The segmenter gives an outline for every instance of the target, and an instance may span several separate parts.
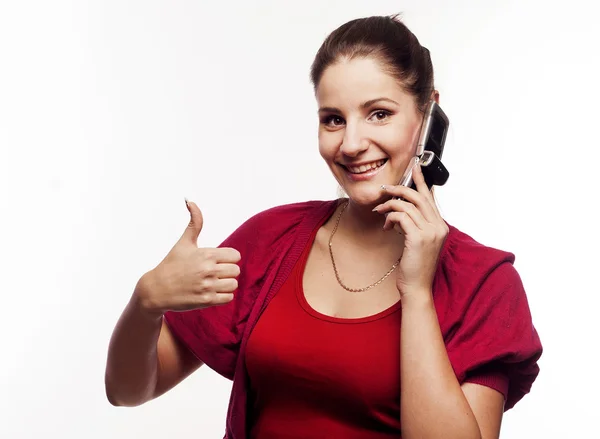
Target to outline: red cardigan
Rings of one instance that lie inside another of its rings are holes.
[[[542,353],[541,343],[533,324],[523,284],[513,265],[515,258],[513,254],[482,245],[449,224],[450,231],[442,250],[433,284],[434,301],[450,361],[459,382],[474,381],[485,385],[487,380],[498,382],[498,374],[507,379],[505,411],[512,408],[530,389],[539,372],[537,361]],[[339,200],[305,202],[271,208],[250,218],[223,242],[219,247],[234,247],[241,253],[239,284],[235,299],[227,305],[185,312],[167,312],[165,319],[173,333],[204,363],[221,375],[233,381],[226,425],[225,439],[247,439],[247,401],[248,379],[244,358],[249,335],[267,305],[289,275],[315,228],[334,212]]]

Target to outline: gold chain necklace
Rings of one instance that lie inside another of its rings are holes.
[[[337,230],[342,214],[349,203],[347,201],[342,208],[339,213],[334,227],[329,240],[329,250],[334,271],[337,280],[340,286],[346,290],[352,292],[363,292],[372,288],[380,284],[396,269],[400,262],[401,258],[396,261],[390,269],[382,278],[368,286],[361,288],[355,289],[347,287],[342,281],[339,275],[335,262],[332,247],[332,240]]]

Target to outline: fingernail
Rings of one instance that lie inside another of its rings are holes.
[[[185,203],[188,210],[189,210],[189,201],[188,199],[184,197]]]

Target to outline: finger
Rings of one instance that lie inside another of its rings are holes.
[[[424,174],[423,176],[422,168],[419,162],[413,169],[413,180],[418,192],[424,195],[429,194],[429,189],[425,181]]]
[[[220,263],[215,266],[214,272],[214,276],[221,279],[231,278],[235,278],[239,276],[240,272],[240,268],[237,264],[229,263]]]
[[[385,192],[394,197],[400,198],[407,202],[411,203],[419,209],[425,219],[429,222],[433,222],[438,220],[439,216],[437,212],[424,196],[422,193],[418,192],[411,188],[399,185],[394,186],[390,185],[381,186]]]
[[[396,198],[401,198],[412,203],[416,205],[422,196],[422,195],[413,189],[409,187],[400,185],[382,185],[381,188],[387,194]]]
[[[234,294],[230,293],[220,293],[215,296],[215,300],[213,302],[213,306],[217,306],[226,304],[231,302],[234,298]]]
[[[203,217],[201,212],[197,205],[193,202],[186,200],[186,206],[190,214],[190,220],[180,240],[190,242],[197,245],[198,237],[202,229],[203,225]]]
[[[395,225],[399,226],[401,233],[407,235],[411,235],[418,234],[420,229],[416,225],[410,216],[405,212],[393,212],[388,214],[384,226],[384,230],[391,230]]]
[[[233,293],[238,287],[238,283],[237,279],[233,278],[227,278],[223,279],[215,279],[213,288],[214,292],[219,293]]]
[[[387,216],[394,212],[405,212],[411,217],[415,224],[419,229],[424,229],[428,224],[428,222],[416,206],[409,202],[397,199],[392,199],[376,207],[374,210],[378,212]]]
[[[230,302],[234,299],[234,294],[230,293],[224,293],[208,292],[196,296],[195,299],[189,308],[203,308],[211,306],[216,306],[226,304]]]
[[[427,201],[435,208],[436,208],[432,194],[427,184],[423,173],[421,164],[419,163],[414,167],[413,172],[413,180],[415,183],[418,192],[422,194]]]
[[[228,247],[223,247],[221,248],[205,248],[201,250],[206,253],[205,254],[207,258],[212,259],[217,263],[230,263],[234,264],[238,263],[241,259],[241,254],[236,249]]]

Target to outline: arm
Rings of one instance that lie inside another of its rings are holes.
[[[431,293],[415,295],[419,300],[404,300],[401,330],[401,414],[403,435],[404,439],[424,439],[431,438],[490,439],[499,437],[504,401],[503,395],[496,391],[480,385],[467,383],[461,387],[455,375],[449,359],[439,325],[431,294]]]
[[[182,236],[159,265],[142,276],[138,282],[131,299],[120,318],[111,337],[106,368],[105,381],[107,397],[113,405],[135,406],[140,405],[166,392],[184,379],[202,364],[190,350],[177,342],[165,323],[163,316],[167,311],[178,312],[197,310],[226,304],[232,301],[238,284],[236,278],[239,274],[239,252],[231,248],[198,248],[197,240],[203,224],[203,217],[197,205],[186,200],[191,219]]]
[[[395,197],[373,209],[386,216],[384,230],[394,229],[404,235],[404,247],[396,281],[402,305],[401,341],[400,345],[401,415],[403,435],[405,439],[453,438],[468,439],[489,439],[498,437],[503,410],[504,398],[500,393],[479,385],[469,385],[461,386],[450,361],[438,320],[431,289],[442,247],[450,230],[439,212],[419,166],[414,167],[413,177],[418,191],[402,186],[383,186],[382,190]],[[480,321],[470,316],[471,325]]]
[[[110,403],[116,406],[137,406],[157,397],[172,388],[201,366],[202,364],[191,352],[176,340],[164,322],[162,316],[149,313],[144,310],[138,299],[143,282],[142,277],[130,301],[123,312],[116,326],[110,341],[105,377],[106,394]]]

